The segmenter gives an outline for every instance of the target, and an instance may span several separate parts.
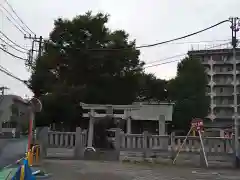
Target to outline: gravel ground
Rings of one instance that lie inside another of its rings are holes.
[[[105,162],[87,161],[65,160],[44,160],[43,165],[44,169],[49,173],[52,173],[52,177],[49,179],[56,180],[79,180],[77,179],[86,180],[148,180],[240,180],[240,171],[232,170],[214,170],[195,168],[184,167],[170,166],[158,165],[150,167],[151,166],[144,165],[128,164],[116,162]]]

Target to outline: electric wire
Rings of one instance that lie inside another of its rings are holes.
[[[29,59],[23,58],[12,53],[11,53],[5,49],[1,47],[0,46],[0,50],[1,50],[10,55],[18,59],[26,61]]]
[[[151,47],[159,45],[164,44],[175,41],[187,38],[188,37],[198,34],[213,28],[218,26],[226,22],[229,22],[229,20],[224,20],[211,26],[201,30],[197,31],[193,33],[188,34],[180,37],[176,38],[161,42],[147,45],[143,45],[136,48],[140,48]]]
[[[26,54],[28,52],[25,51],[21,51],[23,50],[18,49],[14,46],[6,41],[2,38],[0,36],[0,40],[4,42],[6,45],[19,52]]]
[[[25,80],[23,80],[13,74],[5,68],[4,67],[0,65],[0,72],[2,72],[7,75],[25,84],[28,82]]]
[[[150,65],[143,68],[145,69],[158,66],[171,63],[176,62],[181,60],[179,59],[175,60],[173,60],[161,63]],[[188,55],[188,53],[181,53],[183,54],[178,54],[170,57],[164,58],[153,62],[159,62],[164,61],[169,59],[173,59],[174,58]],[[204,50],[211,50],[213,48],[229,44],[230,43],[226,43],[222,44],[219,44],[206,49]],[[148,65],[148,63],[144,64],[147,65]],[[149,63],[152,64],[152,62]]]
[[[18,44],[12,40],[0,30],[0,34],[1,34],[9,41],[17,47],[23,49],[21,50],[25,50],[27,51],[29,50],[25,48]]]
[[[187,34],[187,35],[172,39],[165,41],[164,41],[157,43],[145,45],[135,47],[138,48],[143,48],[157,46],[159,45],[168,43],[182,39],[184,39],[191,36],[198,34],[213,28],[220,25],[221,24],[226,23],[224,22],[229,22],[229,20],[225,20],[218,23],[204,29],[197,31],[193,33]],[[174,61],[170,61],[157,64],[145,67],[144,68],[144,69],[148,68],[165,64],[174,62],[180,60],[172,60]],[[87,49],[90,50],[120,50],[131,49],[129,48],[119,48],[113,49],[102,48],[98,49]],[[28,60],[15,55],[0,47],[0,49],[14,57],[19,59],[26,60]],[[24,81],[15,76],[12,75],[10,76],[16,79],[22,81],[20,82],[24,82]],[[169,57],[166,59],[170,59],[172,57]],[[78,48],[76,49],[83,50],[79,48]],[[178,56],[179,55],[175,55],[174,57]],[[68,47],[64,47],[62,48],[66,48]],[[4,1],[8,2],[6,0]],[[1,71],[3,71],[2,68]],[[12,74],[10,73],[9,73],[7,74]],[[162,61],[161,59],[160,61]],[[182,54],[181,55],[182,57]]]
[[[175,42],[171,42],[167,44],[164,45],[174,45],[189,44],[194,44],[205,43],[220,42],[229,41],[232,39],[228,38],[230,39],[221,39],[209,40],[195,41],[189,41]]]
[[[187,54],[185,53],[181,53],[183,54],[180,54],[172,56],[159,60],[151,61],[146,63],[145,65],[147,65],[155,63],[161,61],[163,61],[177,57],[179,57]],[[204,42],[218,42],[229,41],[232,39],[228,39],[224,40],[219,40],[205,41],[201,41]],[[221,44],[215,45],[217,46],[216,47],[228,44],[229,43],[223,43],[225,44]],[[213,46],[209,48],[214,48],[215,46]],[[199,42],[201,42],[200,40]]]
[[[24,22],[17,13],[14,9],[12,5],[6,0],[5,1],[8,6],[9,6],[12,11],[20,21],[31,33],[27,32],[30,34],[32,33],[33,35],[37,35],[27,26],[26,22],[25,24]]]
[[[17,29],[24,35],[25,33],[29,33],[26,31],[25,30],[25,29],[15,21],[17,20],[15,19],[14,18],[6,8],[0,4],[1,8],[2,8],[0,9],[3,14],[5,14],[6,17],[9,22]],[[10,19],[3,11],[4,10],[1,10],[4,9],[7,13],[13,20]],[[13,21],[14,21],[16,22],[14,23]],[[21,27],[18,27],[19,26]]]
[[[143,45],[134,47],[137,49],[146,48],[147,48],[156,46],[169,43],[172,42],[187,38],[195,35],[201,33],[218,26],[226,22],[229,22],[229,20],[222,20],[224,21],[219,21],[221,22],[215,24],[211,26],[200,30],[183,36],[176,38],[165,41],[160,42],[151,44]],[[88,49],[74,48],[74,49],[78,50],[82,50],[97,51],[111,51],[128,50],[133,48],[131,47],[132,48],[127,48],[123,47],[125,48],[86,48]],[[64,46],[66,47],[61,47],[59,48],[66,49],[73,49],[70,47],[68,47]],[[56,47],[58,47],[58,45],[52,44]]]

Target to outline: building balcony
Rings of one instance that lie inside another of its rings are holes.
[[[219,81],[217,82],[213,82],[213,85],[217,86],[215,85],[220,86],[232,86],[233,84],[233,82],[231,81]]]
[[[213,93],[215,97],[216,96],[224,96],[222,97],[232,96],[233,94],[233,92],[220,92],[222,93],[218,92],[217,93]]]
[[[232,75],[233,73],[233,71],[213,71],[212,73],[213,75],[217,74],[222,75]]]
[[[220,64],[218,65],[222,64],[220,65],[228,64],[232,64],[235,62],[231,59],[229,60],[225,60],[217,61],[213,61],[212,64]],[[239,64],[240,62],[240,60],[236,60],[236,63]]]
[[[232,119],[233,118],[233,114],[215,114],[215,118],[222,119]]]
[[[233,103],[228,103],[230,104],[225,103],[227,104],[221,104],[219,103],[215,104],[217,103],[211,105],[215,108],[216,107],[222,108],[221,107],[225,108],[223,107],[233,107],[234,106]]]
[[[210,60],[208,61],[202,61],[201,63],[204,65],[210,65],[214,62]]]

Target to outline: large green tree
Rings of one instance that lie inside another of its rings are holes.
[[[129,41],[127,32],[121,30],[111,31],[106,25],[109,16],[101,13],[94,15],[90,12],[85,13],[87,14],[77,16],[71,20],[65,19],[59,19],[54,22],[54,28],[50,35],[49,40],[45,42],[44,50],[42,56],[35,61],[32,68],[32,75],[30,81],[30,86],[36,96],[42,99],[43,103],[43,111],[39,117],[45,118],[45,121],[52,120],[60,121],[65,120],[74,122],[79,115],[74,116],[78,110],[76,109],[81,101],[86,103],[117,104],[127,104],[131,103],[137,98],[139,90],[139,84],[142,73],[142,66],[145,64],[139,60],[140,51],[135,48],[135,41]]]
[[[191,120],[194,118],[200,118],[204,119],[207,115],[210,104],[210,99],[206,95],[207,75],[203,66],[199,60],[197,59],[187,57],[181,61],[178,65],[176,78],[169,81],[168,86],[170,97],[175,103],[173,115],[173,122],[175,129],[182,130],[186,132],[189,129]]]
[[[153,74],[146,74],[144,72],[139,80],[140,81],[139,83],[138,100],[143,101],[152,101],[156,102],[165,101],[168,99],[167,88],[167,81],[165,80],[160,79],[156,78]]]

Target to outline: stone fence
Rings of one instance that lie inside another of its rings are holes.
[[[142,134],[127,134],[121,133],[120,129],[117,129],[115,133],[115,149],[111,151],[114,153],[118,160],[137,161],[143,161],[153,159],[157,161],[172,160],[175,156],[182,143],[186,136],[175,136],[173,132],[171,136],[165,135],[152,135],[145,132]],[[87,137],[87,133],[83,131],[78,127],[75,132],[56,132],[48,131],[48,128],[43,128],[39,134],[39,140],[41,144],[43,155],[48,157],[53,155],[53,150],[50,153],[49,149],[62,150],[61,152],[55,153],[55,157],[67,155],[69,157],[80,158],[84,158],[84,150],[86,147]],[[226,162],[232,164],[233,156],[233,140],[229,138],[215,137],[203,137],[203,141],[205,150],[207,157],[211,161]],[[199,137],[194,137],[192,136],[187,139],[186,144],[182,148],[178,159],[183,159],[187,161],[191,161],[194,163],[198,163],[202,164],[204,160]]]

